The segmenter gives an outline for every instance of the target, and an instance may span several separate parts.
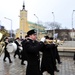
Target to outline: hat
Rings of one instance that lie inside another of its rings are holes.
[[[50,40],[53,40],[53,37],[50,37]]]
[[[49,39],[49,36],[45,36],[44,35],[45,39]]]
[[[37,30],[33,29],[27,32],[27,34],[28,36],[36,33],[36,31]]]
[[[18,37],[17,37],[16,40],[20,38]]]

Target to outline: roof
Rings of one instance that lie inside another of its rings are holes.
[[[28,21],[29,24],[38,25],[45,28],[43,25],[35,23]]]

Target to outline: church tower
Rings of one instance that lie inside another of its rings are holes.
[[[20,17],[19,15],[20,19],[20,30],[19,28],[20,34],[20,38],[24,38],[26,34],[29,29],[27,21],[27,10],[25,10],[25,3],[23,2],[22,10],[20,10]]]
[[[27,10],[25,8],[25,3],[23,2],[22,10],[20,10],[20,14],[19,19],[20,17],[20,22],[19,29],[16,30],[16,36],[14,37],[20,37],[18,38],[24,39],[25,37],[26,34],[27,36],[27,32],[32,29],[37,29],[37,25],[38,27],[38,29],[40,33],[44,33],[43,34],[39,34],[38,37],[39,39],[39,36],[43,36],[45,32],[45,27],[39,24],[36,24],[27,20]]]

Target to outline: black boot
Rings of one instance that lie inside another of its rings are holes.
[[[7,61],[3,59],[4,63],[5,62]]]
[[[62,64],[62,62],[58,62],[58,64]]]
[[[8,57],[9,61],[9,63],[13,63],[12,62],[10,58],[11,57]]]
[[[23,59],[21,62],[21,65],[25,65]]]
[[[9,61],[9,63],[12,63],[12,61]]]
[[[59,70],[57,69],[54,71],[59,72]]]
[[[3,61],[6,62],[6,59],[5,61],[6,57],[4,57]]]

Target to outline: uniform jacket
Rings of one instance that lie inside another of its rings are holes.
[[[43,46],[43,43],[41,42],[34,41],[30,39],[28,39],[27,42],[26,46],[27,58],[28,63],[27,68],[26,75],[41,75],[40,70],[40,61],[39,52]]]
[[[27,60],[27,58],[26,47],[25,49],[27,40],[26,39],[21,42],[23,50],[21,52],[22,60]]]
[[[46,71],[51,74],[55,73],[54,72],[55,59],[55,54],[54,56],[53,50],[55,47],[55,45],[53,44],[46,44],[44,47],[42,59],[41,68],[42,74],[45,70]]]
[[[8,53],[7,48],[8,42],[5,42],[5,46],[4,51],[6,57],[9,57],[9,51]]]

